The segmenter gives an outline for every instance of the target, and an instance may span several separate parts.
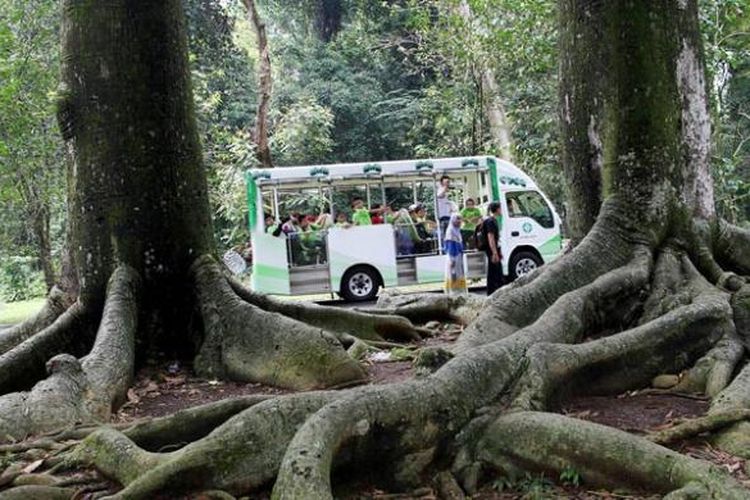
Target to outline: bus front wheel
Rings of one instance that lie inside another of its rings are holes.
[[[351,302],[366,301],[374,299],[377,295],[380,284],[380,279],[376,271],[371,268],[364,266],[357,266],[347,271],[343,276],[341,290],[341,296],[347,301]]]
[[[509,267],[509,273],[512,282],[519,277],[529,273],[540,267],[543,263],[541,259],[536,253],[529,251],[521,251],[514,254],[511,259]]]

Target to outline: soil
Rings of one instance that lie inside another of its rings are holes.
[[[593,396],[576,398],[568,402],[560,412],[568,416],[606,425],[626,431],[641,434],[673,424],[676,419],[692,418],[704,415],[709,408],[709,400],[699,396],[674,394],[652,390],[627,392],[616,397]]]

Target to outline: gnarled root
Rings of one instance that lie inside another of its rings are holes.
[[[750,409],[750,364],[746,364],[728,386],[714,398],[709,413],[714,414],[735,410]],[[740,422],[733,425],[714,437],[713,441],[721,449],[745,458],[750,458],[750,422]],[[747,348],[750,337],[750,285],[746,285],[734,294],[731,302],[733,310],[735,324],[738,337]]]
[[[615,285],[614,290],[625,291],[640,288],[649,278],[650,254],[646,252],[639,256],[632,269],[626,268],[617,278],[603,277],[601,282],[592,284],[590,289],[571,293],[560,298],[531,325],[504,339],[464,353],[450,360],[439,370],[425,379],[353,393],[323,408],[306,421],[290,444],[281,466],[274,490],[274,498],[331,498],[330,472],[336,452],[347,442],[361,439],[377,428],[380,432],[408,429],[399,438],[400,452],[414,459],[426,460],[426,466],[444,438],[453,430],[461,428],[476,409],[489,403],[507,388],[515,379],[524,363],[524,354],[529,347],[541,341],[571,342],[579,339],[587,322],[581,320],[580,309],[568,309],[571,304],[583,305],[589,295],[609,289],[609,285]]]
[[[277,313],[270,313],[244,301],[232,290],[221,269],[211,257],[205,256],[196,260],[192,268],[197,296],[203,322],[205,337],[195,361],[195,369],[201,376],[225,378],[242,381],[259,382],[282,387],[297,389],[306,389],[335,386],[363,381],[366,377],[364,370],[344,349],[339,341],[328,332],[310,326]]]
[[[379,297],[376,308],[360,309],[361,311],[373,314],[394,315],[402,316],[418,323],[423,323],[433,320],[442,320],[454,322],[466,325],[472,322],[478,315],[488,299],[484,297],[469,294],[463,295],[450,295],[430,293],[420,294],[403,294],[396,291],[382,291]]]
[[[61,315],[49,326],[38,332],[0,356],[0,393],[16,390],[27,389],[44,376],[46,362],[51,358],[61,352],[77,355],[82,355],[90,349],[94,339],[94,329],[89,326],[92,315],[81,303],[77,302]]]
[[[731,325],[727,299],[721,292],[703,295],[693,304],[683,306],[640,326],[612,336],[577,345],[537,344],[530,349],[527,355],[530,363],[514,403],[520,409],[545,409],[552,403],[551,399],[571,395],[561,393],[561,388],[568,388],[569,392],[610,394],[633,388],[641,387],[656,375],[665,371],[678,371],[709,349]]]
[[[686,487],[700,493],[700,498],[745,499],[750,497],[748,491],[718,467],[680,454],[637,436],[601,425],[555,414],[535,412],[516,412],[503,415],[490,424],[474,448],[477,460],[485,466],[512,476],[521,471],[532,470],[542,471],[558,475],[566,469],[576,471],[584,483],[609,487],[641,488],[661,493],[676,492],[671,498],[680,498]]]
[[[39,382],[28,392],[11,393],[0,397],[0,440],[19,439],[31,434],[46,432],[70,426],[76,423],[104,421],[109,417],[112,410],[124,397],[131,380],[134,360],[134,342],[137,319],[137,290],[139,279],[135,271],[127,267],[120,267],[114,272],[109,284],[101,323],[94,346],[89,354],[81,361],[68,354],[58,354],[46,363],[49,377]]]
[[[693,436],[718,430],[741,421],[750,420],[750,409],[734,409],[719,412],[715,412],[709,415],[687,420],[675,426],[650,434],[648,439],[658,444],[665,445],[680,441]]]
[[[713,226],[712,248],[718,261],[726,268],[747,276],[750,275],[750,230],[744,229],[730,224],[724,221],[719,220]]]
[[[68,296],[57,287],[53,287],[50,292],[41,310],[32,317],[19,324],[0,333],[0,355],[11,349],[30,337],[51,325],[71,306]]]
[[[139,499],[152,498],[159,493],[174,493],[217,488],[232,493],[248,492],[274,478],[285,450],[297,429],[309,416],[323,406],[342,396],[341,392],[313,392],[275,398],[258,404],[232,417],[206,437],[172,453],[160,454],[149,453],[138,448],[122,434],[110,429],[101,430],[88,437],[74,452],[71,462],[93,465],[106,474],[127,486],[112,499]]]
[[[420,329],[416,328],[407,318],[399,315],[381,315],[347,309],[329,307],[306,303],[292,302],[282,302],[270,296],[256,293],[246,288],[233,278],[227,277],[229,283],[237,295],[247,302],[267,312],[275,312],[312,326],[318,327],[335,334],[347,334],[364,340],[381,341],[385,339],[398,340],[418,340],[422,338]]]
[[[617,207],[617,200],[609,199],[602,207],[598,221],[586,237],[576,249],[544,267],[544,272],[534,273],[530,278],[500,289],[492,297],[477,318],[463,333],[457,342],[454,351],[460,353],[481,345],[501,339],[532,323],[561,296],[584,286],[610,271],[626,265],[639,253],[649,250],[646,245],[634,242],[632,238],[625,235],[630,222],[622,215],[626,212]]]

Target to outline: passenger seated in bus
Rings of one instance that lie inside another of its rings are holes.
[[[272,214],[266,213],[264,215],[264,219],[265,233],[273,234],[277,230],[277,225],[274,218]]]
[[[415,203],[410,208],[410,213],[416,233],[417,238],[414,241],[416,253],[430,253],[433,251],[432,246],[432,238],[430,230],[434,230],[434,224],[427,220],[425,207],[420,203]]]
[[[292,251],[292,260],[295,265],[306,265],[317,264],[325,262],[325,246],[323,233],[319,230],[319,226],[314,223],[317,219],[314,215],[307,215],[299,218],[299,227],[297,232],[292,235],[290,244]]]
[[[371,221],[373,225],[379,224],[383,224],[385,221],[384,216],[385,208],[385,204],[378,204],[375,208],[370,210],[370,215]]]
[[[326,213],[321,213],[317,218],[314,223],[318,230],[326,230],[334,226],[333,218],[330,214]]]
[[[288,236],[291,234],[298,232],[299,227],[300,213],[291,213],[282,225],[282,232]]]
[[[475,201],[471,198],[466,199],[465,207],[460,212],[463,222],[461,228],[461,232],[466,249],[475,249],[475,244],[473,236],[477,225],[482,220],[482,214],[480,209],[475,206]]]
[[[371,225],[372,223],[369,210],[365,207],[364,202],[361,197],[356,197],[352,199],[351,205],[353,213],[352,214],[352,220],[354,225],[358,226],[367,225]]]
[[[391,205],[385,204],[384,207],[383,218],[384,216],[384,222],[387,224],[394,224],[397,214]]]
[[[336,215],[336,221],[335,226],[341,228],[348,228],[352,225],[349,221],[345,212],[338,212]]]
[[[406,255],[413,255],[415,251],[414,241],[419,240],[413,220],[406,209],[401,209],[396,215],[394,219],[394,232],[397,250],[397,255],[401,256]]]

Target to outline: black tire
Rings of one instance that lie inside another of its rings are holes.
[[[521,251],[514,254],[510,260],[509,269],[509,276],[511,281],[515,281],[518,277],[531,272],[541,266],[543,262],[539,255],[530,251]]]
[[[348,302],[359,302],[373,300],[377,295],[381,282],[380,277],[376,271],[367,266],[355,266],[347,271],[342,278],[340,296]]]

